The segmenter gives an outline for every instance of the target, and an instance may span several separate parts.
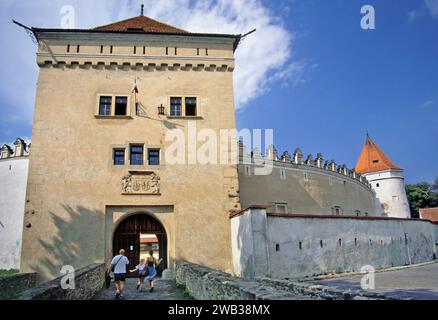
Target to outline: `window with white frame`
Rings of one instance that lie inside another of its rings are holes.
[[[129,111],[129,97],[122,95],[99,95],[98,102],[98,111],[97,115],[103,117],[129,116],[130,112]]]
[[[199,116],[198,98],[193,96],[171,96],[170,99],[170,117],[195,117]]]

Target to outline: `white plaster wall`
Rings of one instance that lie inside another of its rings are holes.
[[[437,253],[435,245],[435,230],[436,226],[428,222],[400,220],[338,219],[304,218],[288,218],[268,217],[268,246],[270,254],[270,260],[271,278],[289,278],[311,276],[316,275],[360,271],[362,266],[371,265],[378,269],[415,263],[431,261]],[[276,251],[276,244],[280,244],[280,250]],[[408,234],[408,242],[406,245],[405,234]]]
[[[241,277],[250,278],[254,275],[254,256],[253,237],[251,220],[251,216],[249,214],[245,214],[236,217],[231,220],[231,239],[232,251],[234,274]]]
[[[318,275],[360,271],[363,266],[370,265],[378,269],[430,261],[437,257],[438,225],[427,221],[380,218],[355,218],[351,217],[327,218],[312,216],[305,217],[293,216],[287,217],[267,215],[265,210],[249,209],[241,215],[231,219],[233,260],[236,275],[248,278],[266,276],[279,279],[286,278],[299,278]]]
[[[250,208],[248,214],[244,214],[234,217],[231,221],[231,239],[233,259],[234,274],[244,278],[252,278],[256,275],[261,276],[269,276],[269,260],[266,235],[267,235],[266,210],[264,209]]]
[[[385,213],[388,217],[405,218],[410,218],[411,216],[409,205],[405,189],[403,174],[401,171],[391,171],[380,172],[364,175],[371,184],[376,193],[377,198],[383,207]]]
[[[28,158],[13,158],[9,159],[4,159],[0,160],[0,270],[20,269],[20,261],[22,238],[23,221],[27,180],[28,170]]]

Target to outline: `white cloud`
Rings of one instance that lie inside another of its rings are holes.
[[[429,100],[425,102],[420,106],[423,108],[431,107],[432,106],[436,104],[436,101],[434,100]]]
[[[438,18],[438,0],[425,0],[426,6],[428,9],[433,18]]]
[[[177,0],[175,1],[166,1],[166,5],[157,5],[162,1],[149,1],[146,13],[150,16],[193,32],[222,33],[241,34],[256,28],[256,32],[245,38],[236,53],[236,70],[234,75],[236,108],[242,108],[253,100],[267,91],[273,83],[270,79],[284,82],[297,76],[298,72],[302,73],[299,62],[291,62],[292,52],[293,36],[281,23],[272,12],[268,11],[259,0],[220,0],[216,1],[208,0],[198,2],[194,4],[187,0]]]
[[[236,52],[236,68],[234,76],[236,108],[241,108],[269,90],[271,86],[278,82],[284,85],[289,83],[297,84],[306,64],[292,60],[293,35],[283,26],[281,21],[258,0],[202,0],[195,2],[188,0],[165,1],[161,0],[139,1],[103,0],[96,1],[74,0],[43,0],[37,1],[25,0],[21,1],[3,0],[0,3],[0,28],[2,29],[0,47],[2,54],[2,67],[0,93],[3,103],[12,106],[10,110],[2,110],[9,115],[2,120],[2,125],[6,122],[11,124],[20,122],[31,123],[33,111],[38,70],[35,61],[35,47],[23,30],[12,24],[11,19],[15,19],[28,25],[42,27],[60,27],[62,5],[72,5],[76,11],[76,28],[89,28],[139,15],[141,2],[145,2],[145,15],[193,32],[242,34],[257,27],[257,32],[246,38]]]

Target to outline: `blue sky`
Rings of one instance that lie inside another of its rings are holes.
[[[145,1],[147,15],[191,31],[206,32],[243,33],[256,26],[257,32],[247,39],[238,50],[235,77],[238,128],[273,128],[276,147],[280,153],[300,147],[305,154],[322,152],[326,159],[334,159],[339,163],[354,167],[365,139],[366,130],[396,164],[404,168],[407,182],[432,181],[438,174],[438,0],[362,0],[296,0],[292,1],[224,0],[195,2],[188,0],[160,1]],[[0,72],[0,143],[9,143],[19,136],[30,138],[35,87],[38,69],[35,63],[35,48],[24,32],[9,22],[14,18],[33,26],[59,27],[60,9],[65,3],[75,6],[77,27],[86,28],[137,15],[141,1],[125,1],[45,0],[35,1],[25,0],[18,2],[6,0],[0,3],[0,25],[2,29],[0,45],[2,74]],[[376,11],[376,30],[365,31],[360,28],[360,8],[367,3],[373,5]],[[176,19],[174,14],[176,9],[180,12]]]
[[[275,144],[279,152],[287,149],[291,151],[298,145],[305,154],[322,152],[326,159],[334,159],[339,163],[345,163],[350,167],[354,166],[362,148],[367,130],[375,141],[395,163],[404,168],[407,182],[432,181],[438,174],[438,18],[431,15],[423,1],[378,1],[338,0],[328,1],[308,0],[289,2],[290,10],[283,11],[282,19],[288,29],[296,34],[294,45],[295,59],[305,61],[317,66],[304,73],[304,83],[283,87],[279,85],[274,86],[269,93],[253,101],[250,108],[238,113],[238,126],[243,127],[270,127],[275,129]],[[376,11],[376,30],[363,31],[360,27],[360,9],[363,4],[372,4]],[[270,9],[281,14],[281,5],[277,4]],[[414,19],[410,18],[413,11],[418,12]]]

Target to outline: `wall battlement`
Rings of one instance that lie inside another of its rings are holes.
[[[262,166],[266,165],[270,160],[275,165],[281,164],[296,168],[319,170],[340,176],[344,178],[347,177],[357,181],[371,190],[373,190],[371,185],[365,177],[353,169],[349,169],[345,164],[337,165],[335,160],[324,160],[322,153],[318,153],[315,158],[310,153],[304,160],[303,153],[300,148],[295,149],[292,155],[286,150],[280,157],[274,146],[270,145],[263,156],[258,148],[253,149],[251,153],[247,153],[246,148],[242,143],[239,143],[239,164]]]
[[[19,138],[17,138],[12,147],[7,144],[5,144],[1,147],[0,154],[0,160],[17,158],[28,157],[30,153],[30,150],[31,144],[28,145],[23,139]]]

